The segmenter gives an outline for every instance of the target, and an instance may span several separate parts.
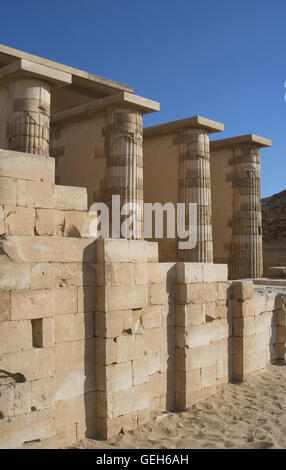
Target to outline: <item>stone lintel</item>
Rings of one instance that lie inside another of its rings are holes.
[[[72,75],[72,88],[78,86],[82,88],[98,92],[109,95],[121,90],[131,92],[135,90],[127,85],[102,77],[68,66],[61,64],[57,62],[34,55],[0,44],[0,69],[5,66],[10,64],[18,59],[22,59],[59,71]]]
[[[28,77],[37,78],[41,80],[45,80],[50,83],[54,85],[62,85],[71,84],[72,80],[71,74],[48,67],[29,61],[25,59],[19,59],[4,67],[0,68],[0,80],[21,77]]]
[[[180,130],[186,128],[199,128],[206,131],[208,133],[220,132],[224,130],[224,125],[221,123],[199,116],[195,116],[183,119],[165,123],[149,127],[144,128],[144,138],[152,137],[159,135],[172,134],[176,133]]]
[[[52,116],[52,123],[56,123],[91,116],[102,112],[111,107],[120,108],[133,108],[143,114],[159,111],[160,105],[158,102],[151,100],[126,92],[120,92],[107,97],[92,101],[83,105],[77,106],[65,111],[59,112]]]
[[[259,148],[266,147],[270,147],[272,144],[271,140],[252,134],[243,135],[235,137],[216,140],[210,142],[210,149],[214,151],[218,149],[230,148],[230,147],[243,145],[244,144],[254,144]]]

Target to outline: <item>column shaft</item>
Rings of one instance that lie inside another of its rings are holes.
[[[183,131],[178,138],[179,148],[179,202],[186,204],[186,227],[189,223],[187,217],[189,210],[188,203],[196,203],[198,216],[197,221],[197,244],[195,248],[191,250],[182,250],[178,249],[178,257],[179,261],[209,263],[213,263],[213,253],[211,201],[210,155],[209,146],[209,138],[207,133],[200,129],[188,129]],[[195,222],[191,221],[192,225]]]
[[[50,106],[51,92],[49,84],[38,79],[30,78],[19,78],[10,80],[9,85],[10,114],[8,128],[9,149],[18,151],[47,156],[49,155],[50,110]]]

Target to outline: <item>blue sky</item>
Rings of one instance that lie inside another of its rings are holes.
[[[14,0],[1,3],[1,23],[0,42],[7,45],[101,75],[133,86],[137,94],[160,101],[162,111],[145,117],[145,126],[198,114],[225,123],[225,133],[215,135],[219,138],[254,133],[273,140],[273,148],[262,150],[262,195],[267,196],[286,189],[286,103],[284,99],[286,75],[286,0],[205,0],[201,2],[190,0],[109,0],[105,2],[96,0],[62,0],[56,1]]]

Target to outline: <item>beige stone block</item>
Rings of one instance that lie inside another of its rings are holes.
[[[64,211],[63,235],[66,237],[90,237],[93,230],[90,230],[91,224],[94,218],[95,217],[86,212],[68,211]]]
[[[97,283],[95,282],[96,276],[95,263],[86,262],[82,263],[79,262],[75,263],[54,263],[55,277],[55,287],[67,287],[82,286],[86,287],[89,286],[93,286]]]
[[[115,311],[113,312],[94,312],[95,326],[95,335],[104,338],[114,338],[118,336],[123,333],[124,327],[124,311]]]
[[[91,262],[95,262],[95,244],[94,240],[90,239],[73,238],[63,237],[53,237],[53,240],[55,252],[54,259],[59,263],[74,263],[79,262],[84,263]]]
[[[25,414],[31,413],[31,382],[26,382],[22,383],[16,383],[14,384],[15,390],[15,402],[14,415],[17,416]]]
[[[209,367],[202,367],[201,372],[201,387],[204,388],[212,387],[216,385],[216,367],[212,366],[207,366]]]
[[[96,392],[89,392],[84,395],[80,395],[63,400],[56,400],[56,423],[57,427],[74,423],[81,422],[83,417],[87,414],[90,418],[96,416]]]
[[[31,263],[30,278],[30,289],[51,289],[55,287],[55,265],[52,263]]]
[[[191,304],[187,305],[178,305],[177,307],[176,318],[176,324],[179,326],[186,326],[186,329],[187,328],[205,323],[205,317],[203,309],[203,306],[200,304]]]
[[[106,371],[106,389],[109,393],[111,391],[115,393],[116,391],[129,389],[132,385],[132,364],[130,360],[128,362],[107,366]]]
[[[101,283],[99,279],[99,285],[111,286],[124,285],[132,286],[139,285],[143,285],[147,284],[147,276],[146,263],[115,263],[111,263],[99,264],[100,274],[104,277]]]
[[[154,328],[152,329],[148,329],[144,330],[144,334],[145,348],[148,353],[149,356],[153,354],[158,351],[162,352],[162,348],[163,330],[160,328]]]
[[[76,287],[62,287],[55,289],[55,310],[54,310],[56,314],[70,314],[78,312],[78,291]]]
[[[46,377],[53,376],[54,372],[54,357],[52,348],[34,348],[32,349],[13,353],[3,354],[1,358],[1,369],[7,371],[12,374],[15,374],[18,381],[26,379],[26,381],[39,379]]]
[[[50,236],[54,235],[56,228],[57,216],[57,212],[53,209],[36,209],[36,213],[35,228],[36,234],[40,236]]]
[[[15,387],[14,389],[14,384],[9,384],[5,385],[1,385],[0,388],[0,402],[1,418],[3,419],[10,418],[14,416],[14,410],[15,400],[14,393]]]
[[[3,235],[5,233],[4,226],[4,210],[3,206],[0,205],[0,235]]]
[[[141,334],[125,334],[120,336],[116,338],[117,356],[117,363],[138,359],[144,357],[145,345],[145,337]]]
[[[86,287],[78,287],[77,291],[78,301],[78,311],[80,312],[84,311],[85,312],[95,311],[97,306],[97,297],[100,296],[100,292],[97,291],[100,289],[96,289],[96,286],[88,286]]]
[[[217,294],[218,301],[223,301],[226,303],[227,298],[228,296],[228,292],[229,284],[225,282],[218,282],[217,284],[217,288],[218,296]]]
[[[268,331],[263,331],[263,332],[255,334],[254,339],[255,337],[255,347],[257,351],[258,351],[265,348],[265,349],[270,347],[269,346],[270,339]]]
[[[144,240],[128,240],[128,257],[130,262],[135,263],[133,262],[140,263],[146,263],[147,261],[147,248],[148,242]]]
[[[55,190],[54,199],[55,209],[61,210],[72,211],[84,211],[88,210],[87,196],[87,192],[86,188],[67,186],[56,185]]]
[[[55,366],[57,371],[62,370],[77,369],[75,368],[81,367],[85,362],[85,365],[91,364],[94,365],[96,358],[96,345],[98,338],[91,337],[84,340],[70,341],[68,342],[55,344],[54,350],[55,356]]]
[[[133,388],[135,387],[130,387],[130,388],[122,390],[117,391],[113,393],[112,394],[112,416],[116,418],[117,417],[123,415],[127,415],[133,412],[134,411],[133,404]]]
[[[203,263],[202,265],[203,277],[203,282],[224,282],[227,280],[228,272],[228,268],[226,264],[213,264]]]
[[[178,299],[179,303],[190,303],[197,304],[195,303],[214,302],[217,300],[217,285],[214,283],[196,283],[195,285],[191,284],[184,285],[177,285],[177,291]]]
[[[55,159],[53,158],[6,150],[0,150],[0,175],[18,179],[44,181],[52,183],[54,182],[55,168]]]
[[[1,240],[0,243],[1,250],[0,261],[7,261],[11,260],[23,262],[49,262],[54,261],[55,255],[54,239],[50,237],[20,236],[10,236]]]
[[[113,339],[96,337],[96,354],[95,358],[96,364],[103,365],[107,365],[112,364],[118,362],[117,359],[117,345],[115,341]]]
[[[55,435],[55,410],[45,410],[16,417],[1,421],[0,434],[0,438],[1,448],[6,449],[13,449],[22,447],[25,444],[29,442],[48,439]]]
[[[256,296],[250,299],[245,300],[242,305],[242,312],[243,316],[257,316],[264,312],[265,310],[266,297],[263,295],[259,296]]]
[[[10,206],[5,206],[4,212],[5,222],[5,233],[8,235],[34,235],[35,219],[35,209],[31,208],[24,207]]]
[[[114,262],[129,262],[128,247],[128,240],[124,239],[101,239],[96,241],[96,259],[98,263],[103,262],[103,263]]]
[[[166,372],[162,373],[158,372],[154,374],[149,376],[149,383],[150,397],[156,397],[161,396],[166,394],[167,390],[167,376]]]
[[[87,393],[93,391],[97,388],[96,379],[96,366],[90,364],[86,366],[83,362],[81,366],[73,369],[59,370],[55,372],[56,390],[56,400],[62,400],[67,399]]]
[[[17,180],[16,180],[12,178],[0,177],[0,205],[16,205],[17,203]]]
[[[142,322],[143,328],[161,328],[162,324],[162,307],[159,305],[153,305],[151,306],[146,308],[143,313],[142,318]]]
[[[168,303],[169,295],[166,286],[166,284],[151,284],[150,287],[150,303],[153,305],[160,305]]]
[[[63,426],[58,426],[56,430],[56,434],[55,443],[52,447],[53,448],[63,448],[68,446],[76,442],[78,438],[78,433],[77,431],[78,425],[75,423],[71,424],[70,424]]]
[[[267,311],[271,311],[275,309],[276,307],[276,293],[266,294],[266,301],[265,310]]]
[[[12,291],[11,294],[11,320],[17,320],[23,319],[42,318],[54,315],[55,305],[55,301],[54,290],[34,290]]]
[[[254,317],[247,317],[245,318],[238,318],[233,320],[233,330],[234,336],[241,336],[239,337],[253,335],[255,334],[254,321]]]
[[[50,183],[34,181],[17,180],[17,206],[23,206],[39,208],[54,208],[54,185]]]
[[[132,367],[133,385],[136,385],[150,381],[149,380],[149,359],[145,357],[143,358],[137,359],[132,361]]]
[[[252,281],[235,281],[232,283],[233,289],[233,294],[235,299],[242,300],[251,299],[253,295],[253,285]]]
[[[97,419],[97,433],[100,437],[104,439],[108,439],[113,436],[118,434],[122,431],[123,432],[131,431],[134,427],[133,414],[129,412],[128,414],[110,419],[101,418]]]
[[[148,282],[152,284],[164,284],[166,285],[172,283],[176,283],[177,272],[176,269],[176,263],[151,263],[147,265],[148,273]]]
[[[187,367],[191,369],[196,369],[204,367],[212,366],[216,363],[215,362],[214,346],[212,345],[213,344],[205,346],[201,346],[187,350],[186,355],[186,359]]]
[[[100,287],[97,290],[97,310],[103,311],[122,310],[145,307],[147,304],[147,286],[116,286],[108,287],[104,288]]]
[[[271,322],[269,325],[267,322],[264,314],[254,317],[254,332],[255,334],[264,333],[268,330],[271,325]]]
[[[158,247],[158,243],[156,242],[148,242],[147,247],[147,262],[150,263],[157,263],[159,260]]]
[[[47,318],[43,318],[42,321],[42,347],[45,348],[49,347],[48,348],[53,346],[55,342],[55,334],[54,319],[53,317],[49,317]]]
[[[178,263],[176,264],[177,270],[177,280],[178,284],[200,283],[203,282],[203,277],[202,263]]]
[[[3,354],[32,348],[32,331],[31,322],[23,320],[24,321],[4,321],[0,322],[0,335],[1,339],[0,348],[0,354]]]
[[[34,409],[34,411],[38,411],[48,409],[54,407],[55,399],[56,385],[54,377],[46,377],[46,378],[33,381],[31,390],[32,394],[31,401],[31,405]]]
[[[55,318],[55,339],[56,343],[92,337],[94,332],[93,317],[93,312],[88,312],[84,313],[71,314],[57,315]]]
[[[149,408],[150,401],[149,400],[149,384],[150,383],[146,382],[134,386],[133,388],[132,386],[132,405],[133,411],[135,411],[144,410]]]
[[[10,315],[10,292],[5,290],[0,290],[0,322],[8,320]]]
[[[217,319],[211,323],[212,327],[212,340],[214,341],[218,341],[229,337],[229,326],[226,320],[227,319]]]
[[[14,290],[28,289],[30,282],[30,265],[27,263],[13,263],[0,263],[0,289],[7,290],[11,290],[16,289]]]

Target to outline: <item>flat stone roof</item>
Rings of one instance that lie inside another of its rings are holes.
[[[84,104],[96,99],[102,98],[121,91],[126,91],[133,94],[134,89],[127,85],[111,80],[74,68],[46,59],[6,46],[0,44],[0,76],[1,74],[1,69],[10,65],[20,59],[24,60],[24,63],[31,62],[37,64],[50,71],[48,75],[58,74],[64,76],[71,76],[70,83],[62,83],[62,86],[58,87],[53,91],[52,102],[52,112],[58,112],[66,110],[72,107]]]
[[[210,142],[210,146],[211,150],[213,150],[231,147],[236,145],[245,144],[250,144],[252,143],[257,144],[258,147],[270,147],[272,144],[271,140],[258,136],[254,134],[248,134],[246,135],[216,140]]]
[[[144,138],[152,137],[152,136],[168,134],[176,133],[179,129],[186,128],[201,128],[207,130],[209,133],[220,132],[224,130],[224,125],[221,123],[199,116],[195,116],[183,119],[169,122],[149,127],[144,128]]]
[[[126,92],[120,92],[101,99],[95,100],[83,105],[75,107],[66,111],[60,112],[53,115],[51,119],[53,123],[57,123],[65,121],[79,119],[83,117],[97,114],[111,106],[117,106],[136,109],[143,114],[159,111],[160,105],[158,102],[151,100]]]

